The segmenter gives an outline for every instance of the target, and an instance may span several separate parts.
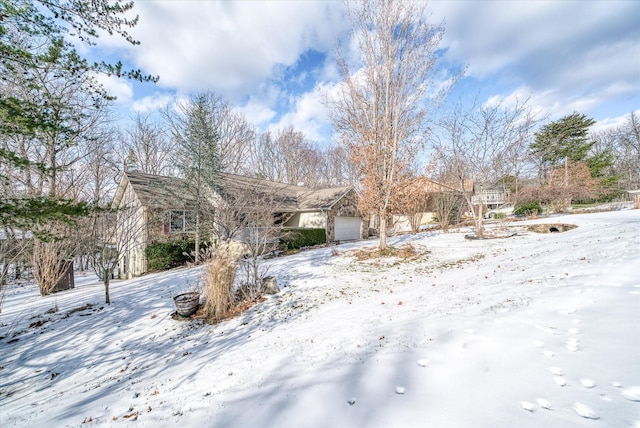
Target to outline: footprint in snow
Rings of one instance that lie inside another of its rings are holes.
[[[542,398],[538,398],[536,401],[541,408],[548,410],[552,410],[552,408],[550,402],[547,400]]]
[[[401,395],[405,393],[405,388],[401,386],[396,386],[395,391],[397,394]]]
[[[574,406],[574,409],[578,415],[584,418],[591,419],[599,419],[599,417],[591,408],[586,405],[582,403],[576,402]]]
[[[555,352],[547,350],[543,351],[543,352],[545,356],[550,358],[555,356]]]
[[[574,338],[570,339],[566,342],[566,349],[573,352],[580,350],[579,341],[576,339],[572,339]]]
[[[421,359],[417,361],[417,364],[422,367],[426,367],[429,363],[429,360],[425,359]]]
[[[557,376],[563,376],[564,374],[563,370],[561,368],[557,367],[550,367],[549,369],[551,373]]]
[[[553,326],[549,326],[545,327],[545,326],[538,324],[536,324],[535,327],[540,330],[544,331],[546,333],[554,335],[558,333],[556,331],[557,327]]]
[[[627,399],[633,401],[640,401],[640,386],[632,386],[621,391],[622,396]]]
[[[555,376],[557,377],[554,377],[554,382],[559,386],[563,387],[567,385],[567,380],[564,378],[559,376]]]
[[[568,330],[569,334],[576,335],[580,334],[583,332],[578,328],[571,328]]]
[[[544,342],[540,341],[533,341],[533,346],[537,347],[538,348],[543,348],[544,346]]]
[[[616,388],[621,388],[622,386],[623,385],[619,382],[612,382],[612,386]]]
[[[475,334],[475,330],[473,329],[465,329],[464,332],[468,334]]]
[[[533,403],[525,401],[521,401],[521,407],[525,410],[530,412],[534,412],[535,410],[535,406]]]
[[[595,385],[594,381],[590,379],[586,378],[582,379],[581,378],[580,383],[586,388],[593,388]]]
[[[573,319],[572,322],[573,324],[578,325],[582,323],[582,320],[578,319]]]
[[[348,400],[347,401],[349,405],[354,405],[356,401],[354,397],[353,397]]]

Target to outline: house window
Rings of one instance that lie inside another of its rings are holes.
[[[190,232],[194,231],[195,223],[193,216],[193,212],[184,210],[174,210],[169,212],[169,233],[177,233]]]

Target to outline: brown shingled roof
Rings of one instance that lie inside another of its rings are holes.
[[[126,172],[125,177],[129,182],[143,206],[158,208],[182,208],[191,205],[195,202],[195,196],[185,180],[179,178],[154,175],[137,172]],[[118,194],[114,202],[117,206],[118,198]]]
[[[225,173],[220,173],[220,186],[219,193],[223,196],[238,190],[246,191],[247,189],[274,196],[278,203],[278,210],[284,212],[308,211],[323,210],[329,209],[352,189],[351,187],[339,187],[314,190],[303,186],[297,186],[261,179]],[[184,179],[174,177],[160,176],[135,172],[125,172],[126,177],[144,206],[163,208],[178,208],[190,205],[195,202],[195,196],[192,190]],[[116,195],[115,204],[118,200],[118,195]]]

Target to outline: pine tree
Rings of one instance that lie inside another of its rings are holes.
[[[36,141],[43,135],[53,136],[61,145],[72,144],[82,130],[69,125],[73,118],[73,107],[62,100],[49,96],[48,90],[37,77],[48,72],[61,87],[79,82],[84,95],[92,99],[96,108],[112,98],[94,78],[86,78],[91,73],[99,72],[144,81],[156,81],[156,77],[143,75],[139,70],[124,70],[121,63],[89,62],[78,53],[72,42],[72,37],[93,46],[100,30],[119,35],[134,45],[138,43],[125,31],[136,24],[138,18],[130,19],[125,16],[133,7],[133,2],[115,3],[105,0],[95,0],[90,3],[70,0],[0,0],[0,136],[0,179],[4,183],[11,182],[11,172],[31,170],[48,178],[49,188],[46,193],[35,195],[24,194],[8,195],[4,192],[0,197],[0,225],[27,228],[34,224],[57,220],[72,221],[76,216],[87,212],[87,204],[78,204],[57,194],[55,187],[59,167],[35,160],[5,144],[9,140],[31,139]],[[62,121],[60,114],[67,115]]]
[[[596,142],[589,136],[589,128],[597,122],[581,113],[574,113],[544,126],[535,134],[535,140],[530,146],[530,153],[540,162],[539,178],[548,183],[552,181],[551,177],[561,172],[564,178],[564,185],[558,188],[568,194],[565,198],[565,205],[577,196],[568,192],[569,183],[576,178],[570,175],[576,170],[574,166],[583,164],[587,167],[592,179],[589,186],[590,191],[581,193],[592,195],[582,197],[596,198],[604,194],[616,184],[618,177],[608,174],[613,161],[613,156],[610,150],[597,151],[595,146]]]
[[[562,166],[567,162],[587,161],[589,153],[595,142],[590,140],[588,135],[590,127],[596,123],[593,119],[581,114],[575,112],[572,114],[561,118],[542,127],[535,135],[535,140],[530,146],[530,151],[532,155],[540,160],[543,170],[548,171]]]
[[[178,106],[179,112],[164,112],[171,125],[173,136],[179,147],[177,151],[177,166],[192,189],[195,202],[194,212],[195,220],[195,261],[198,262],[200,257],[199,251],[203,233],[212,223],[208,210],[209,205],[208,200],[212,190],[216,189],[221,169],[220,149],[219,144],[220,137],[215,127],[215,111],[219,99],[214,93],[209,92],[196,95],[186,102]]]

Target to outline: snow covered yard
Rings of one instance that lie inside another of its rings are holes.
[[[379,265],[371,262],[356,262],[349,250],[375,244],[363,242],[305,252],[269,261],[270,272],[285,289],[237,318],[215,325],[171,320],[172,296],[194,284],[201,269],[183,269],[112,283],[111,306],[104,305],[103,287],[93,275],[77,279],[75,289],[44,298],[38,296],[36,286],[8,288],[0,319],[0,426],[55,426],[352,427],[534,427],[547,426],[640,427],[640,209],[544,218],[529,223],[571,223],[579,227],[563,233],[523,233],[510,238],[481,241],[463,239],[464,233],[431,232],[394,238],[393,244],[410,243],[425,255],[407,263]]]

